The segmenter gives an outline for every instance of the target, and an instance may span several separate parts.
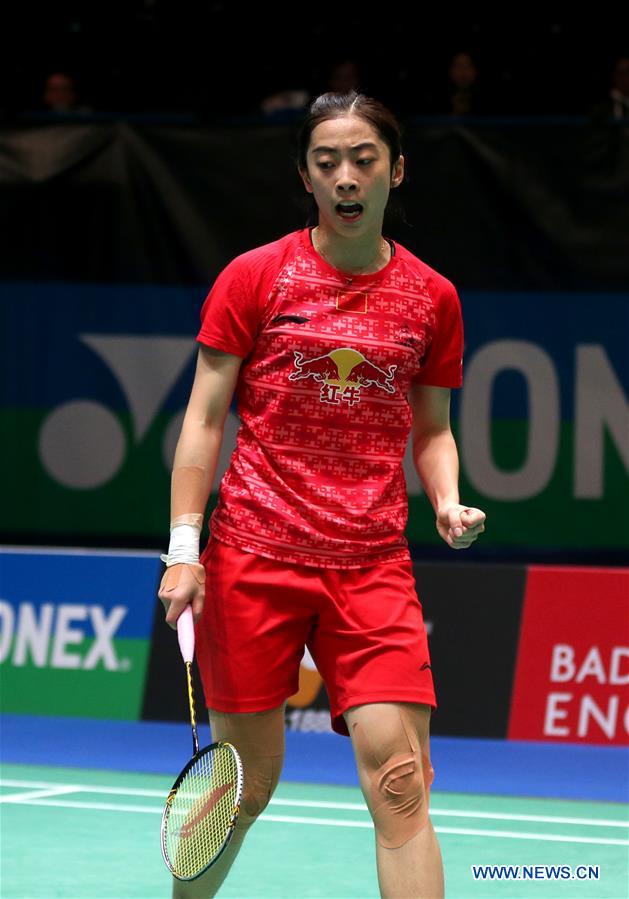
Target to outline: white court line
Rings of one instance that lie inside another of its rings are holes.
[[[560,823],[577,825],[619,827],[629,827],[629,820],[594,819],[557,816],[529,815],[525,814],[473,811],[434,808],[430,806],[430,816],[458,817],[513,821],[524,821],[550,823]],[[304,807],[361,810],[367,812],[366,805],[358,803],[338,803],[310,800],[289,800],[272,798],[269,805],[278,805]]]
[[[435,833],[441,833],[476,836],[489,836],[501,838],[526,839],[530,840],[589,843],[604,845],[616,845],[629,846],[629,840],[576,837],[565,835],[558,835],[504,831],[494,831],[482,829],[470,829],[439,827],[434,827]],[[280,822],[306,824],[322,824],[331,826],[372,827],[371,822],[340,821],[335,819],[307,818],[284,816],[274,816],[263,813],[260,820],[266,820]]]
[[[430,815],[436,815],[465,818],[475,818],[496,820],[537,822],[589,826],[601,826],[621,828],[629,828],[629,820],[597,819],[569,817],[565,816],[553,816],[490,812],[481,812],[457,810],[443,810],[430,808]]]
[[[629,840],[580,837],[565,835],[543,834],[519,832],[464,829],[442,827],[435,827],[435,832],[442,833],[509,838],[532,840],[547,842],[559,842],[629,846]]]
[[[28,787],[53,788],[66,786],[70,788],[74,791],[108,795],[118,795],[141,796],[159,798],[165,798],[168,791],[167,789],[162,790],[125,787],[111,787],[83,784],[64,784],[52,782],[40,781],[30,781],[0,778],[0,787],[4,786],[11,787]]]
[[[44,789],[31,790],[26,792],[17,793],[0,796],[0,803],[25,803],[31,800],[45,798],[77,792],[77,788],[74,786],[57,785],[55,788],[51,787]]]
[[[559,842],[629,846],[629,840],[577,837],[561,835],[475,829],[435,827],[436,833],[515,839],[535,840],[542,842]],[[87,803],[68,801],[36,800],[26,800],[21,804],[29,806],[58,807],[88,810],[101,810],[119,812],[131,812],[155,814],[162,814],[162,808],[121,804]],[[259,820],[270,822],[373,829],[372,821],[361,821],[291,816],[280,816],[263,813]]]
[[[430,808],[430,815],[500,820],[526,821],[548,823],[559,823],[588,826],[629,827],[629,820],[580,818],[574,817],[533,815],[508,813],[472,811],[453,809]],[[8,779],[0,779],[0,786],[27,787],[38,787],[54,789],[70,792],[77,791],[95,794],[139,796],[164,798],[166,791],[128,787],[111,787],[83,784],[67,785],[51,782]],[[317,800],[274,798],[269,804],[279,806],[349,810],[367,812],[365,803],[336,802]]]
[[[430,816],[454,817],[491,820],[520,821],[588,826],[629,827],[629,820],[585,818],[560,816],[530,815],[524,814],[445,809],[431,807]],[[140,796],[165,799],[167,790],[146,789],[127,787],[111,787],[82,784],[67,785],[59,783],[42,781],[31,781],[0,778],[0,786],[40,788],[52,789],[63,788],[69,792],[85,792],[102,795]],[[298,799],[274,798],[270,802],[270,806],[283,806],[301,808],[315,808],[358,811],[368,813],[365,803],[339,802]]]
[[[152,806],[131,805],[122,803],[119,804],[62,800],[63,801],[52,801],[36,799],[32,800],[25,799],[22,804],[26,806],[38,806],[56,808],[66,808],[88,810],[116,811],[138,813],[162,814],[163,808]]]

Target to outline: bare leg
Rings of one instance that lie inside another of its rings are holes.
[[[419,764],[420,780],[415,820],[423,822],[420,829],[408,838],[406,832],[396,841],[385,838],[381,816],[374,816],[374,800],[378,801],[374,784],[374,771],[388,760],[409,750],[408,735],[412,740],[414,750],[420,750],[427,769],[430,755],[429,736],[430,706],[410,703],[374,703],[349,709],[345,716],[353,742],[361,788],[376,828],[376,857],[380,892],[383,899],[444,899],[444,875],[440,847],[428,815],[429,785],[424,782],[424,767]],[[396,848],[387,848],[386,842],[400,842]],[[403,827],[408,827],[412,817],[406,816]],[[407,727],[401,725],[402,714]]]
[[[258,713],[221,713],[210,709],[210,720],[213,740],[226,739],[235,746],[242,759],[244,774],[244,786],[240,812],[232,838],[219,860],[204,874],[192,883],[173,880],[173,899],[208,899],[215,896],[233,864],[250,826],[267,805],[279,781],[284,753],[285,724],[284,723],[284,704],[270,711]]]
[[[444,879],[442,858],[439,844],[430,819],[426,827],[399,849],[388,849],[376,843],[377,868],[380,892],[383,899],[440,899],[444,896]]]

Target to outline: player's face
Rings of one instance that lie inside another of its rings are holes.
[[[322,122],[313,129],[307,155],[307,172],[301,172],[306,189],[313,194],[319,210],[319,223],[345,237],[363,235],[380,232],[390,189],[403,181],[404,161],[401,155],[392,172],[389,146],[382,140],[374,127],[359,116],[349,114]]]

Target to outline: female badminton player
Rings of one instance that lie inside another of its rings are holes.
[[[268,803],[279,780],[284,750],[285,700],[297,691],[300,660],[307,645],[328,690],[333,730],[351,737],[362,790],[374,824],[379,885],[382,896],[443,896],[444,878],[440,850],[428,813],[433,770],[430,762],[429,721],[436,702],[425,629],[405,534],[408,506],[402,460],[411,434],[415,467],[434,510],[438,534],[453,550],[468,548],[484,529],[485,514],[458,501],[458,453],[450,427],[450,390],[462,385],[463,328],[459,297],[451,282],[381,231],[389,194],[405,177],[399,126],[393,114],[377,100],[353,92],[323,94],[314,100],[299,133],[298,171],[318,210],[318,223],[236,256],[219,274],[202,308],[197,369],[173,465],[170,543],[166,570],[159,592],[171,628],[186,605],[191,603],[196,624],[197,656],[214,740],[227,739],[240,751],[245,774],[243,800],[235,834],[220,860],[195,882],[174,884],[175,897],[212,897],[224,879],[249,828]],[[210,538],[199,560],[200,531],[214,476],[226,417],[235,390],[241,423],[235,448],[210,521]]]

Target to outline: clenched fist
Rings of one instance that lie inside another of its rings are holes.
[[[477,508],[470,508],[460,504],[451,504],[438,511],[436,526],[440,535],[451,548],[456,549],[468,548],[485,529],[486,514]]]

